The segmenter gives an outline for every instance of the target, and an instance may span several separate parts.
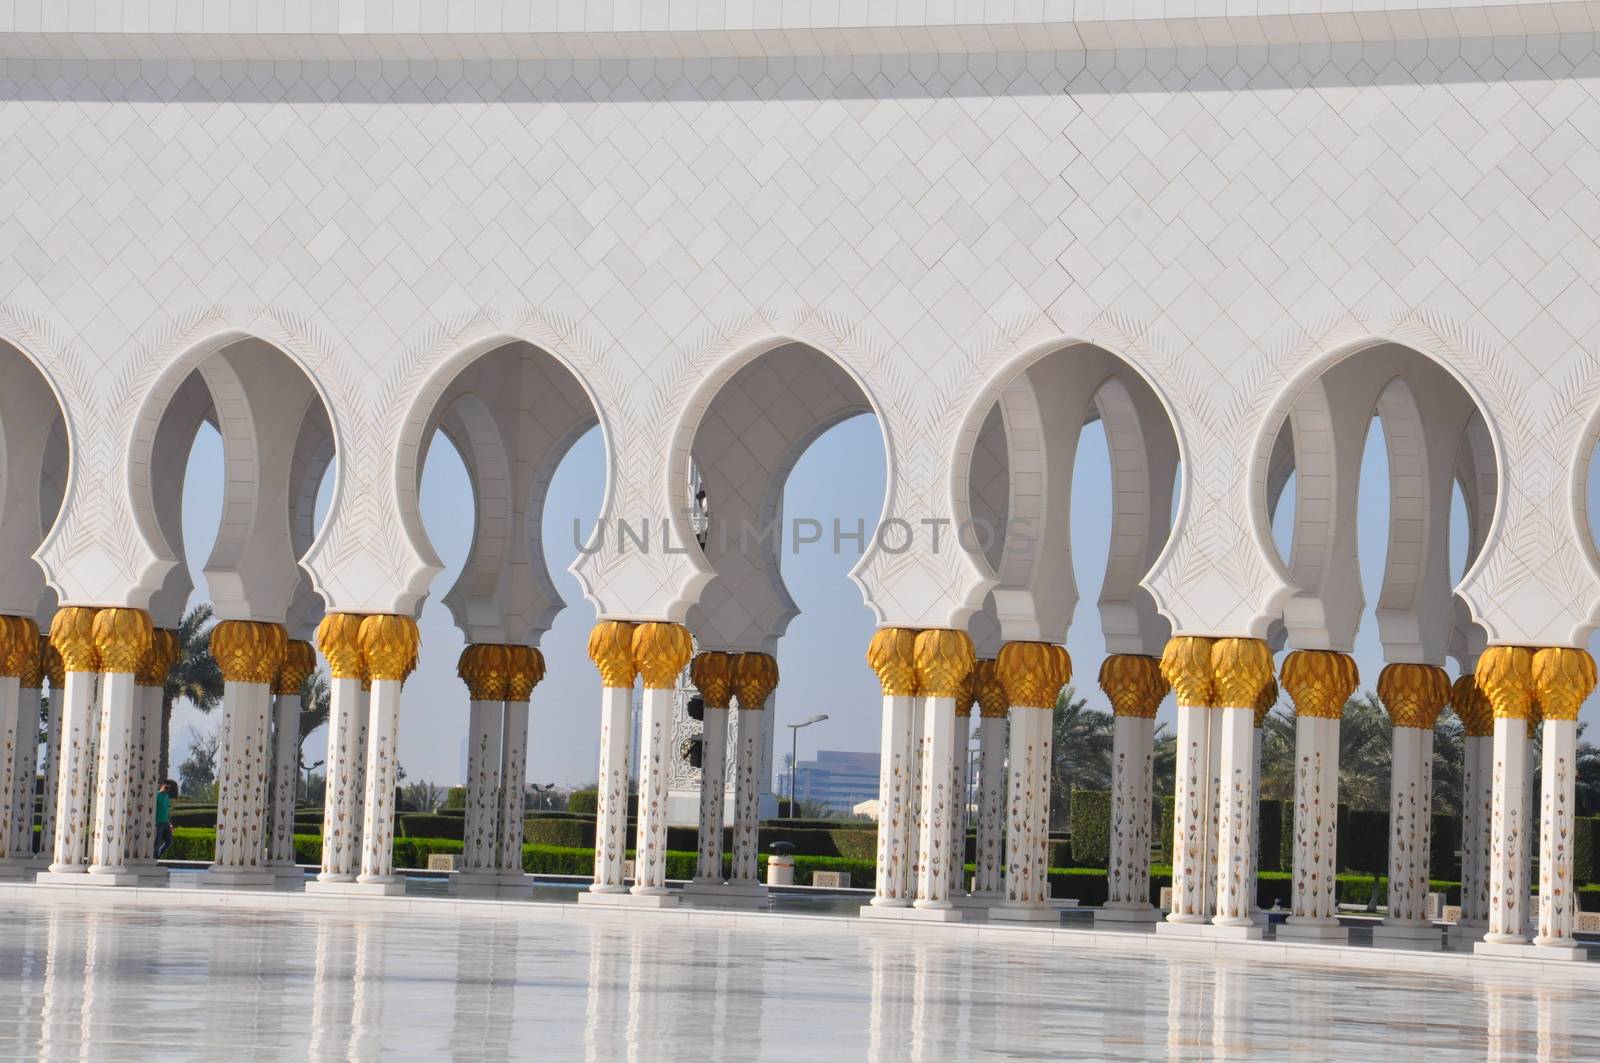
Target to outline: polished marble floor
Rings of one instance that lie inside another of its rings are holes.
[[[66,900],[0,912],[0,1058],[58,1059],[493,1059],[590,1060],[1345,1059],[1600,1059],[1600,1029],[1583,1017],[1594,1001],[1582,984],[1535,986],[1507,976],[1453,978],[1126,956],[1092,950],[920,942],[903,933],[801,936],[753,930],[419,915],[106,906]]]

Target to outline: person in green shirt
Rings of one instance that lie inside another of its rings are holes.
[[[156,825],[154,855],[158,860],[173,841],[173,833],[170,816],[171,812],[171,801],[178,791],[177,783],[171,779],[167,779],[162,784],[156,796],[155,821]]]

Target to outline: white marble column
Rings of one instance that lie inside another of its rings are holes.
[[[96,613],[93,630],[101,671],[99,687],[99,739],[96,745],[95,789],[92,807],[92,849],[87,881],[97,884],[136,883],[137,877],[127,868],[127,830],[136,766],[133,762],[133,733],[138,691],[135,674],[152,646],[153,630],[148,614],[135,609],[103,609]]]
[[[951,898],[964,898],[967,892],[965,864],[969,783],[969,751],[971,731],[971,702],[969,697],[957,700],[951,781],[953,800],[953,813],[950,819],[950,837],[949,858],[946,863]]]
[[[46,867],[54,861],[57,809],[59,798],[63,715],[67,697],[64,662],[56,648],[47,639],[42,642],[41,662],[50,686],[48,705],[44,712],[45,731],[42,764],[44,779],[40,805],[40,827],[35,846],[35,864]]]
[[[703,711],[703,725],[701,747],[701,787],[698,823],[696,885],[719,886],[725,881],[723,853],[725,813],[724,809],[727,783],[726,756],[729,710],[726,704],[715,706],[706,701]]]
[[[1376,688],[1393,722],[1392,739],[1389,846],[1388,913],[1374,933],[1377,938],[1409,939],[1438,942],[1439,934],[1428,917],[1427,904],[1431,850],[1431,796],[1433,731],[1437,716],[1450,697],[1450,682],[1442,669],[1425,664],[1393,662],[1382,671]]]
[[[1534,654],[1532,672],[1539,706],[1543,717],[1541,780],[1538,921],[1535,952],[1544,957],[1585,959],[1588,951],[1578,947],[1573,937],[1577,904],[1573,871],[1577,719],[1581,705],[1596,686],[1596,664],[1587,652],[1570,647],[1542,648]]]
[[[1156,658],[1138,655],[1118,654],[1106,657],[1099,674],[1099,684],[1111,702],[1114,716],[1111,784],[1109,816],[1108,895],[1106,903],[1096,914],[1097,921],[1128,922],[1155,922],[1159,915],[1149,899],[1153,793],[1154,715],[1169,688]]]
[[[357,884],[381,887],[386,892],[403,893],[404,883],[393,871],[395,789],[397,782],[399,717],[403,679],[383,677],[374,668],[369,705],[369,725],[363,788],[361,861]]]
[[[1481,934],[1487,923],[1489,907],[1489,874],[1492,828],[1492,794],[1493,758],[1492,716],[1487,721],[1489,734],[1475,734],[1470,728],[1464,737],[1462,847],[1462,892],[1461,917],[1458,926],[1463,933],[1471,931]]]
[[[1071,676],[1071,663],[1064,648],[1044,643],[1012,642],[1004,644],[997,659],[997,672],[1011,704],[1009,735],[1007,845],[1004,901],[990,910],[992,920],[1051,921],[1059,918],[1050,903],[1048,831],[1052,761],[1053,709],[1060,691]]]
[[[39,750],[38,737],[41,709],[40,669],[36,666],[21,677],[18,700],[18,738],[13,749],[10,798],[8,803],[10,831],[6,844],[6,862],[17,866],[19,874],[35,861],[35,796]]]
[[[475,696],[486,692],[478,689],[469,704],[469,734],[464,826],[463,865],[467,874],[494,870],[495,865],[499,810],[499,788],[504,702]]]
[[[675,693],[673,686],[647,686],[644,690],[640,734],[640,773],[635,854],[635,883],[631,891],[636,895],[666,896],[667,804],[672,757],[671,732]]]
[[[1213,783],[1211,740],[1211,716],[1215,710],[1205,704],[1185,704],[1180,688],[1177,709],[1176,746],[1176,772],[1174,792],[1174,838],[1172,872],[1172,907],[1168,922],[1197,924],[1209,921],[1211,913],[1208,903],[1213,873],[1212,809],[1216,800]]]
[[[51,642],[64,664],[64,692],[52,682],[51,702],[62,701],[58,747],[51,750],[57,773],[52,859],[47,873],[53,875],[86,873],[89,860],[89,813],[95,766],[91,754],[93,732],[99,721],[95,709],[99,683],[98,658],[92,635],[94,608],[66,607],[58,610],[51,629]]]
[[[702,651],[690,663],[691,678],[702,703],[701,764],[701,780],[697,840],[696,878],[685,888],[690,893],[719,892],[725,881],[723,851],[727,765],[726,753],[732,683],[732,655],[719,651]]]
[[[1291,900],[1291,913],[1278,930],[1279,937],[1339,940],[1349,937],[1337,918],[1337,867],[1336,852],[1340,735],[1342,711],[1359,681],[1359,672],[1351,655],[1325,649],[1299,649],[1287,655],[1281,668],[1281,684],[1295,705],[1296,717],[1295,782]]]
[[[0,675],[0,802],[0,861],[0,875],[7,875],[16,864],[15,840],[18,834],[15,823],[22,813],[15,799],[15,782],[18,771],[18,751],[22,744],[21,688],[19,675]],[[0,646],[0,666],[5,666],[8,647]],[[14,618],[0,616],[0,624]]]
[[[223,719],[218,786],[218,806],[215,857],[203,880],[203,885],[263,887],[272,885],[275,875],[267,866],[266,845],[269,788],[272,709],[271,685],[286,658],[287,636],[281,625],[241,621],[221,621],[212,630],[211,647],[224,676]]]
[[[748,903],[764,903],[768,888],[760,881],[758,864],[760,775],[768,702],[778,683],[778,672],[775,658],[763,652],[738,653],[731,662],[731,683],[739,714],[737,721],[738,743],[735,753],[735,804],[731,876],[725,890]]]
[[[497,837],[498,873],[503,882],[502,889],[526,886],[531,890],[531,884],[525,882],[523,855],[527,752],[529,737],[530,703],[529,696],[507,698],[502,719],[500,778],[500,805]]]
[[[359,821],[362,811],[360,779],[363,745],[360,736],[365,724],[363,685],[368,671],[360,645],[359,629],[362,618],[359,614],[331,613],[325,616],[317,630],[318,645],[329,666],[329,693],[330,703],[325,761],[325,786],[321,865],[317,880],[306,887],[313,892],[324,888],[341,889],[354,882],[359,865]]]
[[[951,791],[955,764],[955,700],[945,695],[922,698],[922,752],[920,770],[920,806],[916,894],[913,905],[917,909],[945,911],[953,908],[950,899],[951,823],[956,814],[957,798]]]
[[[298,786],[299,717],[302,710],[302,696],[298,683],[291,692],[285,682],[276,691],[272,705],[273,711],[270,806],[270,822],[267,866],[281,880],[293,883],[304,877],[295,860],[294,823]]]
[[[1007,786],[1006,762],[1009,703],[992,659],[978,659],[974,667],[974,694],[980,704],[977,820],[974,889],[974,898],[989,906],[1003,897],[1004,844]]]
[[[1474,675],[1493,712],[1491,821],[1488,930],[1474,950],[1487,953],[1518,949],[1527,944],[1527,903],[1529,894],[1528,835],[1533,826],[1526,820],[1529,763],[1527,757],[1527,721],[1533,709],[1535,694],[1533,671],[1534,652],[1528,648],[1496,645],[1483,650]]]
[[[1117,714],[1113,723],[1113,736],[1108,883],[1108,900],[1098,918],[1129,921],[1155,921],[1156,911],[1149,899],[1153,776],[1154,717]]]
[[[913,888],[911,872],[915,842],[911,831],[915,801],[910,788],[915,771],[913,739],[916,704],[916,680],[914,656],[915,630],[900,628],[883,628],[874,633],[866,658],[879,679],[883,697],[880,727],[880,769],[876,847],[876,876],[871,908],[898,909],[911,905]]]
[[[600,621],[591,631],[587,652],[600,674],[602,683],[594,878],[587,892],[598,895],[621,895],[627,893],[625,878],[633,687],[637,675],[632,648],[633,624],[622,621]]]
[[[161,718],[166,656],[161,656],[161,685],[156,685],[156,673],[139,675],[134,728],[134,758],[136,771],[129,808],[126,855],[128,867],[148,885],[167,880],[167,872],[155,861],[155,798],[162,780],[159,763]],[[157,631],[158,640],[164,632]]]
[[[1254,926],[1251,910],[1254,893],[1253,866],[1250,849],[1254,842],[1257,813],[1252,778],[1254,759],[1254,707],[1223,705],[1216,710],[1220,718],[1219,827],[1216,843],[1217,865],[1216,908],[1213,924],[1220,927],[1245,928]]]

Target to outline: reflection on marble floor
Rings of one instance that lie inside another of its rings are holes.
[[[804,937],[751,930],[452,919],[417,915],[100,908],[63,902],[0,914],[0,979],[11,990],[0,1001],[0,1057],[58,1059],[580,1059],[585,1061],[840,1059],[939,1061],[992,1057],[1052,1059],[1429,1058],[1582,1060],[1600,1058],[1600,1031],[1582,1021],[1583,986],[1535,985],[1508,976],[1447,978],[1125,956],[1090,951],[928,943],[898,934]]]

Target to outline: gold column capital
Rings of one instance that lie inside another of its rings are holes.
[[[779,672],[775,657],[766,653],[754,652],[741,652],[734,656],[732,672],[732,686],[741,712],[748,710],[764,710],[767,701],[779,682]]]
[[[1115,654],[1104,658],[1098,676],[1098,683],[1111,702],[1114,715],[1148,719],[1155,716],[1160,703],[1171,687],[1162,673],[1160,660],[1153,657],[1130,654]]]
[[[732,694],[732,655],[722,651],[704,651],[694,656],[690,664],[691,679],[707,708],[728,709]]]
[[[457,674],[467,686],[470,700],[495,702],[505,700],[508,676],[510,668],[508,647],[501,644],[483,644],[476,643],[465,646],[458,660]]]
[[[62,690],[65,679],[66,668],[62,656],[49,637],[41,638],[41,666],[45,674],[49,679],[53,692]]]
[[[1449,700],[1451,690],[1449,678],[1441,667],[1417,663],[1391,663],[1381,671],[1377,684],[1377,692],[1391,718],[1393,726],[1432,730],[1441,710]]]
[[[1212,653],[1215,639],[1201,636],[1172,636],[1165,645],[1160,664],[1161,671],[1180,706],[1210,707],[1215,704],[1216,693],[1212,667]]]
[[[305,681],[317,668],[316,651],[309,641],[301,640],[287,640],[283,660],[273,680],[272,693],[279,695],[299,695]]]
[[[283,625],[250,621],[224,620],[212,627],[210,642],[212,655],[216,659],[225,681],[266,685],[274,682],[287,653],[287,635]]]
[[[41,689],[47,673],[46,656],[48,642],[45,637],[36,635],[33,644],[33,652],[23,656],[23,664],[18,673],[20,687],[28,689]]]
[[[142,659],[135,678],[136,685],[147,688],[164,687],[169,673],[181,654],[181,646],[177,632],[170,629],[157,628],[152,631],[151,646]]]
[[[916,629],[887,627],[875,630],[866,653],[866,660],[877,676],[884,696],[912,696],[918,693],[915,654]]]
[[[1019,641],[1004,643],[996,660],[996,670],[1012,707],[1048,709],[1053,708],[1061,690],[1070,679],[1072,673],[1070,657],[1064,648],[1048,643]]]
[[[1280,698],[1280,689],[1277,680],[1269,677],[1266,685],[1262,688],[1254,707],[1254,725],[1257,729],[1262,727],[1266,718],[1277,704]]]
[[[1530,717],[1535,690],[1533,676],[1533,651],[1525,647],[1496,645],[1486,648],[1480,656],[1474,675],[1479,687],[1488,698],[1494,719],[1513,719],[1526,720]]]
[[[586,651],[600,673],[603,687],[632,689],[636,674],[632,644],[635,624],[625,621],[608,620],[597,622],[591,630]]]
[[[1267,684],[1273,680],[1274,672],[1271,652],[1264,640],[1252,638],[1223,637],[1215,639],[1212,647],[1211,660],[1216,706],[1254,710]]]
[[[1007,718],[1010,706],[1010,702],[1004,687],[999,678],[996,660],[981,658],[975,660],[973,669],[974,693],[982,718]]]
[[[100,670],[106,673],[136,674],[142,659],[153,641],[153,626],[148,613],[141,609],[123,608],[107,608],[96,611],[92,626],[92,632]]]
[[[94,618],[98,610],[91,607],[67,606],[57,610],[52,620],[49,638],[52,646],[62,663],[65,672],[99,672],[99,663],[93,630]]]
[[[1359,670],[1352,656],[1332,650],[1295,650],[1286,657],[1280,669],[1280,682],[1294,703],[1297,716],[1340,720],[1343,708],[1353,694],[1359,682]]]
[[[317,644],[329,664],[330,676],[335,679],[368,679],[368,671],[361,644],[360,629],[364,614],[338,612],[326,614],[319,623],[316,633]]]
[[[953,629],[928,629],[919,632],[914,642],[914,660],[919,691],[926,696],[959,699],[972,668],[975,656],[971,639],[967,632]]]
[[[30,618],[17,616],[0,616],[0,676],[23,678],[25,674],[30,674],[30,660],[35,671],[39,654],[39,632],[36,622]]]
[[[508,667],[505,685],[505,700],[514,703],[527,703],[531,698],[531,692],[544,676],[546,671],[545,659],[538,649],[526,645],[514,644],[506,647]]]
[[[366,662],[368,674],[373,681],[403,681],[416,665],[420,638],[416,622],[412,617],[393,614],[371,614],[364,617],[360,624],[359,633],[362,655]]]
[[[1544,647],[1533,654],[1532,674],[1539,706],[1545,720],[1576,720],[1582,703],[1596,687],[1596,663],[1585,650],[1563,647]]]
[[[1462,722],[1464,735],[1468,737],[1488,737],[1493,735],[1493,715],[1487,697],[1479,687],[1472,673],[1465,673],[1457,678],[1451,688],[1450,706]]]
[[[687,628],[681,624],[651,621],[640,623],[634,629],[631,645],[635,668],[641,677],[645,689],[673,689],[693,654],[693,640]]]

